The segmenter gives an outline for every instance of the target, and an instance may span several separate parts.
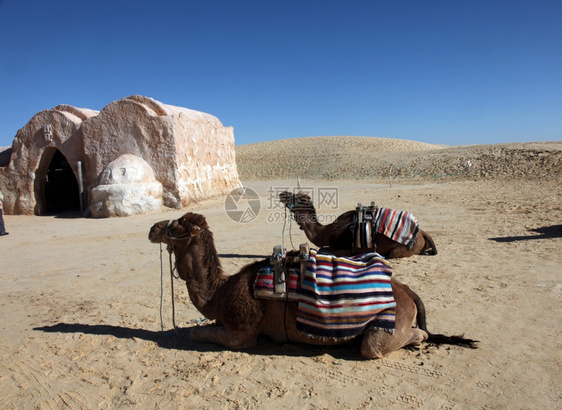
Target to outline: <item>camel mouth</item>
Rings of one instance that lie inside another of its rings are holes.
[[[290,205],[293,195],[293,194],[287,191],[285,191],[279,194],[279,201],[283,204],[287,206]]]
[[[157,232],[157,224],[156,224],[151,227],[151,228],[148,235],[148,238],[151,243],[161,243],[160,236]]]

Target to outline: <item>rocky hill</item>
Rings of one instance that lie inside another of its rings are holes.
[[[410,180],[414,179],[451,180],[506,178],[524,178],[528,179],[559,178],[562,182],[562,142],[541,142],[460,146],[436,145],[406,140],[366,137],[331,136],[280,140],[236,146],[237,164],[241,180],[291,179],[298,177],[310,179],[339,179]]]

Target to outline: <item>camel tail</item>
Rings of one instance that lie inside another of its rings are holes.
[[[425,241],[424,252],[425,253],[429,255],[436,255],[438,252],[435,243],[433,239],[427,232],[423,231],[423,236]]]
[[[469,339],[464,337],[464,335],[448,336],[441,334],[432,334],[426,330],[429,336],[427,340],[428,343],[433,343],[437,345],[445,344],[454,345],[475,349],[478,348],[478,340]]]
[[[406,285],[404,285],[406,291],[416,304],[417,312],[416,318],[417,326],[428,334],[428,338],[426,342],[438,345],[445,344],[453,345],[475,349],[478,348],[477,344],[480,341],[466,338],[462,335],[449,336],[441,334],[432,334],[427,328],[425,307],[420,297]]]

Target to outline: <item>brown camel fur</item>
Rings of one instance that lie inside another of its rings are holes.
[[[279,195],[280,200],[293,214],[296,222],[309,240],[318,247],[328,246],[333,253],[341,255],[350,255],[354,253],[365,253],[360,251],[352,252],[353,239],[352,227],[356,211],[347,211],[340,215],[331,223],[327,225],[323,225],[318,222],[318,217],[310,196],[302,192],[295,194],[285,191]],[[438,253],[434,242],[430,235],[420,229],[417,235],[415,242],[411,248],[395,241],[381,234],[373,235],[376,246],[376,252],[387,258],[403,258],[418,254],[422,255],[426,254],[433,255]]]
[[[213,235],[203,215],[192,213],[187,213],[177,220],[159,222],[152,226],[149,235],[149,240],[154,243],[164,243],[175,256],[177,271],[181,279],[185,280],[190,298],[195,307],[207,318],[216,321],[216,325],[194,327],[191,332],[192,341],[211,342],[234,349],[243,349],[255,346],[259,335],[265,335],[278,342],[299,342],[317,345],[331,345],[345,343],[308,337],[298,332],[296,326],[297,302],[254,298],[253,285],[259,269],[270,264],[269,258],[248,265],[235,275],[230,276],[224,275],[214,243]],[[420,298],[405,285],[393,279],[391,283],[397,305],[396,310],[396,329],[394,335],[381,330],[369,329],[362,336],[361,353],[364,358],[379,358],[402,347],[427,341],[460,345],[475,348],[475,341],[456,336],[433,335],[427,331],[425,324],[425,311]],[[413,327],[417,320],[419,328]]]

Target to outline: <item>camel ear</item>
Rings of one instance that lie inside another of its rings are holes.
[[[197,225],[193,225],[192,228],[192,232],[191,232],[194,236],[198,235],[202,232],[202,228]]]

